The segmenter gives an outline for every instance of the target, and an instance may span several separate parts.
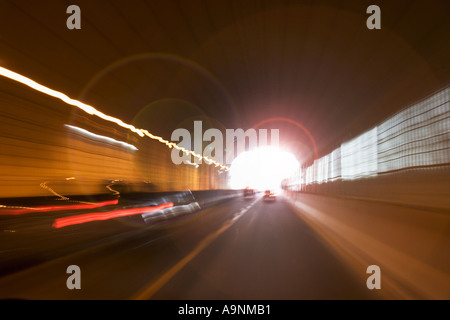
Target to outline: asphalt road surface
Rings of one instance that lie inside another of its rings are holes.
[[[3,257],[10,252],[34,252],[33,258],[19,266],[6,268],[0,281],[0,298],[11,299],[219,299],[367,299],[402,298],[401,294],[396,296],[384,285],[381,290],[369,290],[366,285],[367,278],[365,261],[359,264],[349,262],[349,254],[336,242],[336,236],[332,242],[325,228],[315,227],[310,216],[320,217],[321,206],[327,206],[332,212],[337,200],[342,207],[344,203],[361,217],[371,213],[364,212],[363,208],[372,208],[374,203],[356,202],[349,200],[303,195],[299,207],[282,195],[273,203],[264,202],[260,195],[249,199],[239,197],[225,201],[166,223],[153,226],[145,226],[120,219],[87,223],[50,232],[37,231],[3,232],[2,243],[16,243],[16,248],[2,248]],[[70,275],[66,271],[72,264],[80,267],[81,290],[68,290],[66,283]],[[440,267],[440,283],[446,285],[448,280],[447,258]],[[448,234],[440,241],[442,253],[448,248]],[[445,222],[448,227],[448,216],[437,213]],[[390,205],[384,205],[394,211],[399,209]],[[328,227],[332,227],[336,220],[330,220]],[[336,215],[334,219],[345,219],[341,216]]]

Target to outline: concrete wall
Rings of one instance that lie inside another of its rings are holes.
[[[380,201],[386,201],[415,206],[422,206],[450,210],[450,166],[442,166],[440,167],[418,168],[385,174],[367,178],[349,181],[342,181],[342,180],[319,184],[312,184],[304,187],[304,192],[338,196],[365,198]]]

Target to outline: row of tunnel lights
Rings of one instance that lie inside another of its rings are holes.
[[[200,160],[204,160],[207,165],[213,165],[223,171],[229,171],[229,167],[205,156],[199,154],[193,151],[179,146],[175,143],[164,139],[163,138],[152,134],[148,131],[144,129],[140,129],[124,122],[120,119],[107,115],[91,106],[69,97],[65,94],[42,85],[31,79],[15,72],[0,66],[0,75],[20,83],[42,93],[61,100],[67,104],[77,107],[87,113],[98,117],[109,122],[114,123],[135,133],[141,137],[147,137],[153,140],[159,141],[160,143],[164,144],[170,149],[174,148],[188,155],[191,155]]]

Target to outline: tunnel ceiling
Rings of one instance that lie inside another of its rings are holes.
[[[273,118],[290,119],[307,129],[316,140],[320,154],[328,153],[340,143],[372,127],[397,111],[447,85],[450,77],[450,5],[449,1],[374,1],[381,9],[382,30],[368,30],[366,26],[368,1],[200,1],[138,0],[128,1],[80,0],[74,1],[0,1],[0,65],[30,77],[41,83],[93,105],[104,112],[130,122],[146,125],[146,129],[169,138],[171,131],[196,119],[209,119],[210,126],[228,128],[249,128],[262,121]],[[297,126],[285,121],[268,121],[265,127],[280,128],[282,141],[300,150],[312,149],[307,135]],[[66,29],[67,8],[71,3],[81,7],[81,30]]]

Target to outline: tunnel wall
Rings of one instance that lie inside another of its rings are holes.
[[[388,202],[405,205],[450,210],[450,166],[441,166],[443,167],[418,168],[401,171],[354,180],[337,180],[326,183],[309,185],[302,190],[297,192],[303,192],[328,195]]]
[[[84,112],[63,102],[6,79],[0,79],[0,185],[0,198],[63,195],[103,194],[113,192],[113,184],[118,180],[127,182],[138,191],[149,191],[204,190],[226,188],[227,180],[226,173],[221,173],[210,165],[202,164],[197,168],[190,165],[174,165],[171,160],[171,149],[159,142],[146,138],[142,138],[128,130]],[[93,134],[87,134],[81,130],[85,130]],[[115,142],[107,139],[113,139],[122,143]]]
[[[419,102],[402,110],[374,128],[349,141],[342,143],[340,147],[324,157],[317,159],[309,166],[301,168],[297,173],[287,181],[287,188],[292,191],[313,192],[333,195],[350,196],[406,203],[443,208],[450,208],[450,86]]]

